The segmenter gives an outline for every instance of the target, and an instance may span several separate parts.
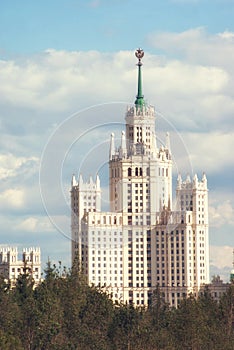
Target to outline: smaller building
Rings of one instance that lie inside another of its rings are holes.
[[[234,283],[234,269],[232,269],[230,275],[230,282],[233,283]]]
[[[10,282],[12,288],[14,286],[18,277],[23,274],[26,273],[32,276],[32,278],[36,286],[38,285],[41,279],[41,253],[39,247],[33,248],[27,248],[23,249],[22,255],[22,259],[18,261],[18,252],[17,247],[0,247],[0,276],[3,276],[6,281]]]
[[[223,280],[221,280],[219,275],[215,276],[213,276],[211,283],[205,285],[201,288],[199,293],[200,295],[204,293],[206,287],[207,288],[208,288],[209,293],[210,293],[214,300],[219,301],[227,291],[230,286],[230,283],[224,283]]]

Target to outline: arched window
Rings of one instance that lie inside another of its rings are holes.
[[[138,176],[138,168],[135,168],[135,176]]]
[[[128,176],[131,176],[132,175],[132,171],[131,168],[128,168]]]
[[[142,168],[140,168],[140,176],[142,176],[143,175]]]
[[[150,176],[150,168],[148,167],[146,171],[147,172],[147,176]]]

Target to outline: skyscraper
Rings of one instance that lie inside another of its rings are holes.
[[[88,183],[84,182],[80,173],[78,182],[73,174],[71,188],[72,259],[76,256],[80,259],[83,269],[89,283],[105,288],[112,296],[114,300],[133,303],[137,305],[147,305],[150,301],[153,290],[159,286],[166,300],[172,305],[177,306],[181,299],[191,293],[197,295],[201,285],[208,283],[209,277],[208,209],[207,179],[204,173],[200,182],[196,174],[191,181],[188,175],[185,181],[178,175],[176,193],[176,208],[172,209],[172,157],[168,132],[165,138],[165,145],[158,146],[156,137],[155,120],[155,110],[153,106],[147,104],[142,93],[142,59],[144,55],[143,50],[139,49],[135,53],[138,60],[138,91],[134,105],[127,108],[125,119],[126,127],[121,136],[121,143],[117,149],[115,143],[115,134],[111,134],[109,157],[109,182],[110,212],[101,212],[101,194],[100,181],[98,175],[94,182],[91,177]]]

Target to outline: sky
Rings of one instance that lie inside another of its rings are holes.
[[[82,173],[85,180],[99,172],[103,189],[102,205],[106,210],[108,199],[107,187],[108,177],[108,152],[110,133],[115,132],[117,140],[124,128],[126,106],[134,102],[136,92],[137,74],[135,48],[142,47],[145,52],[143,63],[143,92],[148,102],[156,107],[156,130],[159,142],[164,143],[166,130],[170,132],[174,166],[174,185],[179,171],[185,179],[188,172],[191,177],[197,173],[200,180],[204,171],[208,179],[209,196],[210,246],[211,275],[218,274],[227,282],[232,265],[232,250],[234,246],[234,201],[233,190],[234,158],[233,154],[234,140],[234,0],[145,0],[96,0],[90,1],[72,0],[10,1],[0,1],[0,217],[1,246],[18,246],[19,253],[24,247],[40,246],[42,254],[42,268],[48,259],[55,263],[61,260],[63,265],[70,267],[70,221],[69,198],[71,175]]]

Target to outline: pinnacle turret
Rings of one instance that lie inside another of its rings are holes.
[[[120,152],[119,150],[120,156],[121,158],[125,158],[127,154],[127,150],[126,141],[125,133],[126,132],[122,131],[121,138],[121,143]]]
[[[115,154],[115,144],[114,137],[114,133],[111,133],[110,149],[109,155],[109,159],[112,160],[112,158]]]
[[[170,154],[171,152],[170,139],[170,135],[168,131],[166,134],[166,143],[165,144],[166,148],[169,152]]]

